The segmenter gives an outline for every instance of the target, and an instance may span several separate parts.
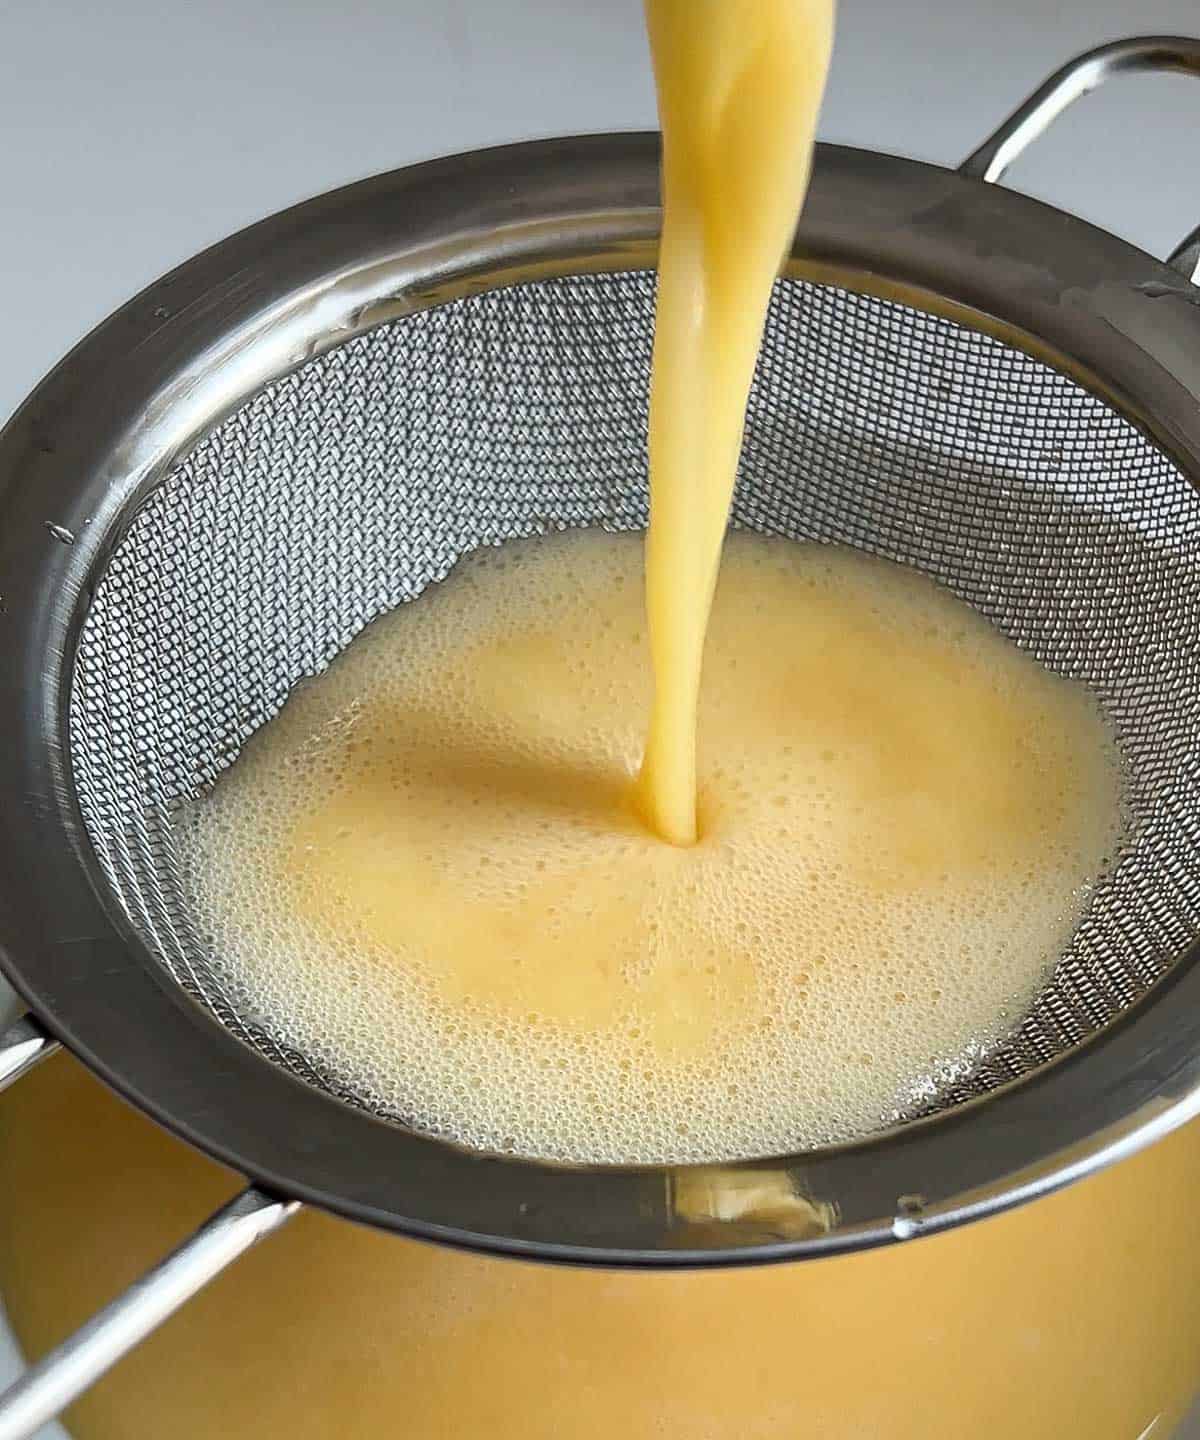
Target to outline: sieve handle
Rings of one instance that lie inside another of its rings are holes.
[[[1115,73],[1165,71],[1200,76],[1200,39],[1181,36],[1142,36],[1111,42],[1079,55],[1056,71],[960,165],[958,173],[990,183],[1001,179],[1011,164],[1075,101],[1100,87]],[[1173,251],[1167,262],[1195,282],[1200,262],[1200,226]]]
[[[14,1022],[0,1037],[0,1093],[35,1066],[58,1050],[61,1046],[40,1025],[32,1016],[25,1015]]]
[[[0,1395],[0,1440],[24,1440],[57,1415],[187,1301],[242,1254],[286,1222],[299,1208],[298,1202],[284,1200],[250,1186],[211,1217],[192,1237],[28,1370]]]

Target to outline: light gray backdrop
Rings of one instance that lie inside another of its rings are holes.
[[[234,229],[314,192],[387,168],[457,149],[548,134],[652,126],[653,96],[638,0],[111,0],[0,0],[0,417],[7,415],[44,371],[94,323],[160,272]],[[881,0],[843,0],[822,137],[953,164],[1012,106],[1062,59],[1096,42],[1138,31],[1200,31],[1200,0]],[[1163,252],[1200,219],[1196,137],[1200,136],[1200,84],[1181,77],[1125,77],[1079,106],[1012,174],[1012,182]]]

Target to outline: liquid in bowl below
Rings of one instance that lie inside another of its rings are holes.
[[[408,1440],[684,1440],[865,1440],[1165,1440],[1185,1411],[1200,1375],[1200,1249],[1195,1242],[1195,1197],[1200,1191],[1200,1125],[1193,1124],[1141,1154],[1059,1193],[988,1221],[877,1251],[802,1264],[700,1273],[619,1273],[551,1268],[446,1251],[307,1212],[219,1279],[76,1404],[65,1419],[76,1440],[207,1440],[244,1434],[263,1440],[328,1440],[397,1434]],[[29,1355],[37,1356],[152,1263],[241,1184],[118,1101],[66,1055],[45,1066],[0,1100],[0,1282],[12,1327]]]

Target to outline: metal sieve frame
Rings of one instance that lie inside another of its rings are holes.
[[[657,137],[625,135],[550,141],[478,153],[395,172],[312,200],[221,243],[155,284],[97,329],[45,380],[0,436],[0,671],[12,730],[0,760],[0,965],[42,1022],[114,1088],[178,1135],[265,1187],[348,1217],[424,1238],[509,1255],[624,1266],[721,1265],[789,1259],[871,1246],[969,1220],[1050,1190],[1139,1147],[1200,1111],[1200,946],[1189,949],[1149,995],[1073,1053],[987,1097],[855,1144],[724,1168],[780,1171],[830,1219],[781,1238],[730,1223],[703,1238],[674,1207],[683,1167],[565,1167],[477,1154],[392,1126],[302,1083],[238,1040],[178,988],[108,901],[79,813],[65,740],[71,664],[92,585],[141,497],[244,399],[312,356],[392,319],[461,295],[546,275],[652,265],[659,221]],[[791,262],[793,273],[913,304],[988,331],[1068,372],[1129,417],[1190,476],[1200,477],[1200,294],[1174,269],[1069,215],[966,175],[868,152],[823,145]]]

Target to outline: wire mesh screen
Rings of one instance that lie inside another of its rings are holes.
[[[188,921],[172,849],[170,813],[210,783],[302,678],[320,671],[375,615],[419,594],[473,548],[568,525],[642,528],[646,519],[645,413],[653,318],[653,275],[627,273],[548,280],[444,304],[353,340],[266,389],[215,430],[133,515],[95,590],[77,654],[70,709],[70,745],[81,806],[100,865],[115,897],[154,955],[229,1027],[314,1083],[328,1083],[305,1059],[277,1045],[262,1017],[235,1013]],[[1159,977],[1200,926],[1200,569],[1200,499],[1178,469],[1118,413],[1055,370],[985,335],[914,309],[828,286],[785,279],[777,284],[749,413],[733,522],[763,532],[853,545],[933,574],[1051,668],[1091,684],[1116,723],[1129,774],[1132,838],[1034,1009],[1000,1049],[940,1078],[921,1104],[946,1104],[1027,1071],[1103,1025]]]

